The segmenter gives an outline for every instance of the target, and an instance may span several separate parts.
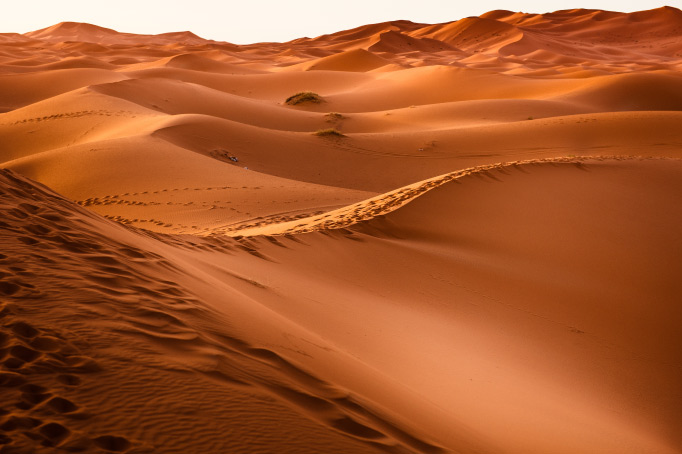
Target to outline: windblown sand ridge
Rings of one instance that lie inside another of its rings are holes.
[[[540,15],[499,11],[436,25],[393,21],[285,43],[233,44],[206,40],[190,32],[136,35],[72,21],[25,34],[0,34],[0,311],[0,452],[257,453],[406,453],[676,454],[682,452],[681,327],[682,185],[682,12],[668,7],[628,14],[595,10],[570,10]],[[285,102],[299,92],[301,102]]]

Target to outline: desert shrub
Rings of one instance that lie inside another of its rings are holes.
[[[309,102],[312,103],[321,103],[323,100],[318,94],[313,92],[308,91],[306,92],[300,92],[293,95],[287,98],[285,102],[288,105],[296,105]]]
[[[340,113],[336,112],[330,112],[325,115],[326,118],[327,116],[328,121],[342,120],[346,118],[345,116]]]
[[[321,129],[315,132],[314,135],[324,137],[345,137],[345,135],[341,133],[341,132],[334,128],[330,128],[326,129]]]

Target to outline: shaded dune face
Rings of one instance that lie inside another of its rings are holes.
[[[665,7],[630,14],[578,8],[539,15],[501,10],[436,25],[393,21],[285,43],[233,44],[207,40],[189,32],[137,35],[69,21],[25,34],[0,35],[0,452],[255,453],[410,453],[675,454],[682,451],[681,309],[682,145],[682,12]]]

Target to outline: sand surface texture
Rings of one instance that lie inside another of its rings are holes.
[[[189,32],[139,36],[81,23],[63,23],[25,34],[0,33],[0,452],[332,454],[681,454],[682,442],[682,11],[666,7],[629,14],[592,10],[569,10],[541,15],[500,11],[437,25],[395,21],[284,43],[232,44],[207,40]]]

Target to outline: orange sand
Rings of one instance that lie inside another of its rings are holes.
[[[64,23],[26,34],[0,34],[0,327],[0,453],[338,453],[679,454],[682,450],[682,305],[682,209],[682,11],[667,7],[629,14],[592,10],[570,10],[541,15],[498,11],[435,26],[402,21],[369,25],[311,39],[243,46],[205,40],[189,32],[136,36],[88,24]],[[300,91],[315,91],[323,100],[288,106],[284,100]],[[315,131],[334,128],[342,135],[315,135]]]

